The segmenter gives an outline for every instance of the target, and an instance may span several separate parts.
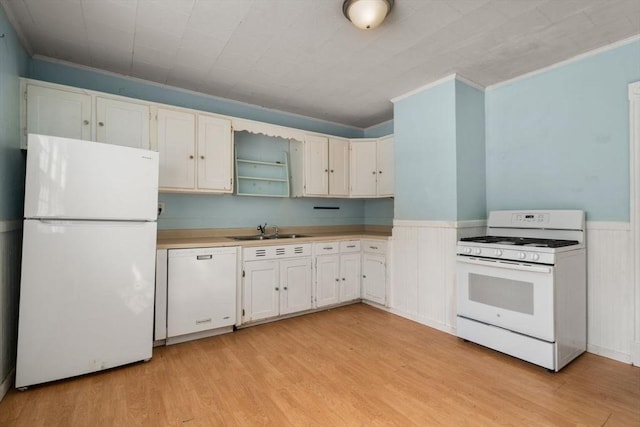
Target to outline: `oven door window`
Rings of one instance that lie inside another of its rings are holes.
[[[550,266],[531,266],[496,262],[489,260],[468,259],[459,257],[456,266],[457,297],[457,314],[464,317],[504,328],[551,342],[555,341],[554,324],[554,290],[553,286],[554,268]]]
[[[483,275],[470,272],[468,280],[469,294],[469,299],[475,302],[530,315],[534,315],[534,283],[530,281],[524,281]]]

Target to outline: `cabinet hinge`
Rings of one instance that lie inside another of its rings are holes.
[[[242,314],[243,318],[245,315],[245,311],[246,310],[242,309]]]
[[[243,270],[242,272],[242,276],[244,279],[245,275],[245,270]]]

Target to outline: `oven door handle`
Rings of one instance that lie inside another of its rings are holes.
[[[472,259],[464,257],[458,257],[457,261],[463,263],[482,266],[500,268],[510,269],[515,270],[542,273],[551,273],[551,267],[541,266],[524,265],[515,263],[508,263],[503,261],[493,260],[482,260]]]

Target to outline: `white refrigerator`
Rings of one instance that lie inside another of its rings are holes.
[[[151,358],[153,341],[154,286],[158,181],[158,153],[139,149],[49,136],[29,134],[28,143],[25,194],[22,269],[20,292],[16,377],[17,388],[80,375]]]

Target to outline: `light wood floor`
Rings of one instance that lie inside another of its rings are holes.
[[[35,387],[23,392],[11,390],[0,404],[0,426],[113,426],[142,425],[157,426],[268,425],[279,426],[476,425],[542,426],[547,425],[640,426],[640,369],[587,353],[558,373],[552,374],[541,368],[362,304],[350,306],[241,330],[231,334],[155,349],[153,360],[105,372]]]

